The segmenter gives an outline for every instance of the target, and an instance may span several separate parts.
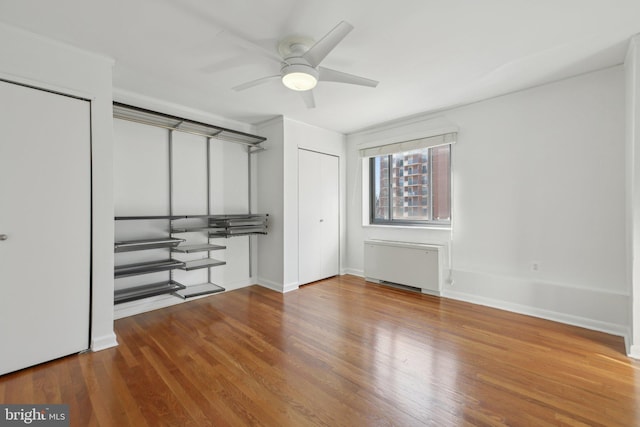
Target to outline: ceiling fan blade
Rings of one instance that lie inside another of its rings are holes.
[[[307,107],[307,108],[312,109],[310,108],[315,108],[315,101],[314,96],[312,90],[309,90],[305,91],[301,91],[299,92],[303,99]]]
[[[236,91],[240,91],[259,85],[267,82],[273,79],[282,77],[279,75],[271,75],[273,76],[268,76],[264,77],[251,81],[238,85],[232,88],[232,89]]]
[[[313,67],[317,67],[320,63],[342,40],[354,27],[346,21],[342,21],[311,47],[303,56],[309,63]]]
[[[279,64],[285,63],[287,62],[274,51],[273,52],[252,41],[250,41],[243,37],[227,29],[223,29],[217,33],[217,37],[223,38],[234,44],[239,47],[259,54],[266,58],[273,60]]]
[[[318,67],[319,77],[319,81],[328,81],[358,85],[370,87],[376,87],[379,82],[377,81],[354,75],[335,70],[322,67]]]

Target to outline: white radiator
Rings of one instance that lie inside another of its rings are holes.
[[[364,259],[364,273],[366,280],[377,282],[389,282],[419,288],[425,293],[440,295],[443,273],[442,265],[445,246],[424,244],[378,240],[369,240],[365,242]]]

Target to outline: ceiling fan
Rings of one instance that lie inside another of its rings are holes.
[[[298,36],[292,36],[282,39],[278,45],[278,54],[265,49],[261,46],[240,37],[226,30],[220,33],[230,38],[237,44],[258,52],[280,64],[280,74],[267,76],[235,86],[232,90],[241,91],[280,78],[284,86],[300,93],[308,108],[315,108],[315,102],[312,90],[319,81],[328,81],[374,87],[378,85],[377,81],[331,69],[319,65],[324,59],[343,39],[355,27],[343,20],[318,41],[314,43],[310,38]]]

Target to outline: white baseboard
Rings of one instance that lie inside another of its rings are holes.
[[[283,288],[282,284],[277,283],[267,279],[258,277],[260,278],[257,279],[257,284],[261,286],[272,290],[281,293],[283,292]]]
[[[632,358],[640,360],[640,345],[631,345],[628,354],[628,356]]]
[[[299,289],[299,283],[295,282],[283,285],[284,284],[279,283],[266,279],[262,278],[258,278],[257,284],[264,287],[275,291],[281,293],[285,293]]]
[[[442,296],[559,322],[625,337],[628,333],[626,322],[628,310],[628,295],[603,290],[582,288],[559,284],[532,281],[528,279],[509,277],[480,272],[453,270],[453,284],[443,284]]]
[[[117,338],[114,332],[106,335],[98,337],[92,337],[91,344],[91,351],[95,352],[103,350],[109,348],[114,347],[118,345]]]
[[[285,284],[283,287],[283,293],[285,293],[293,291],[299,289],[299,284],[298,282],[294,282],[294,283]]]
[[[513,303],[459,292],[455,292],[447,291],[444,297],[458,300],[503,310],[530,316],[594,330],[620,336],[624,336],[624,325],[600,321],[584,317],[574,316],[563,313]]]
[[[345,268],[343,274],[342,272],[343,275],[347,274],[365,278],[364,277],[364,270],[361,269]]]

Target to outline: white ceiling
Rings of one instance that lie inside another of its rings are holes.
[[[471,102],[558,79],[622,63],[630,35],[640,32],[640,0],[631,0],[279,0],[0,0],[0,21],[115,59],[114,88],[172,102],[243,122],[256,123],[280,114],[313,125],[346,133],[402,117]],[[286,89],[278,80],[237,93],[232,86],[279,72],[279,65],[216,34],[226,28],[275,52],[278,40],[294,33],[319,39],[343,19],[356,27],[325,59],[323,66],[381,81],[376,89],[321,81],[314,91],[317,107],[308,110],[298,93]]]

